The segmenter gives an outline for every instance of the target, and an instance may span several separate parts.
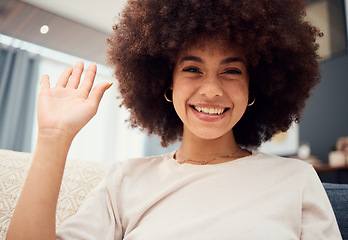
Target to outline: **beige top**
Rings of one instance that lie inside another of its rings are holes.
[[[197,240],[227,239],[250,240],[260,239],[275,240],[301,239],[306,240],[335,240],[341,238],[334,214],[321,182],[312,166],[302,161],[268,155],[254,151],[251,156],[216,165],[203,165],[179,164],[173,158],[173,153],[153,157],[133,159],[120,163],[115,163],[108,173],[105,179],[89,196],[81,206],[78,213],[63,223],[58,230],[57,239],[127,239],[176,240],[180,239]]]

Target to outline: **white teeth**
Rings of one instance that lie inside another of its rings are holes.
[[[223,113],[224,111],[224,109],[209,108],[199,107],[194,107],[196,111],[208,114],[215,115],[219,115]]]

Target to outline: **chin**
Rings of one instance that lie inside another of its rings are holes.
[[[227,134],[226,132],[220,133],[215,130],[217,129],[213,129],[209,131],[199,132],[193,132],[194,135],[199,138],[206,140],[215,140],[220,138],[226,135]]]

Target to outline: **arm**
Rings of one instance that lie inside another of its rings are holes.
[[[29,171],[10,224],[6,239],[47,239],[55,239],[55,218],[57,201],[64,170],[67,154],[72,141],[75,136],[82,128],[95,114],[103,94],[108,87],[108,83],[101,83],[94,87],[91,92],[96,72],[96,64],[90,65],[86,72],[86,76],[78,89],[83,68],[83,63],[79,62],[72,68],[66,69],[59,78],[57,84],[54,88],[50,88],[49,80],[47,75],[42,76],[40,83],[41,86],[38,98],[38,136],[36,148],[34,153],[31,167]]]
[[[308,172],[307,177],[307,181],[303,191],[302,216],[302,227],[301,240],[308,240],[313,239],[320,240],[333,239],[337,240],[342,239],[336,220],[334,213],[329,200],[327,196],[324,188],[318,176],[313,168],[309,168],[310,172]]]

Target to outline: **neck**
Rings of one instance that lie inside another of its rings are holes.
[[[211,161],[213,159],[218,158],[214,161],[211,164],[224,162],[249,155],[250,153],[240,148],[236,142],[233,134],[232,130],[224,135],[218,138],[214,139],[206,139],[200,138],[196,136],[186,129],[184,128],[183,136],[181,144],[179,149],[176,154],[177,161],[181,162],[189,159],[201,162]],[[232,157],[227,158],[222,156],[231,156]]]

